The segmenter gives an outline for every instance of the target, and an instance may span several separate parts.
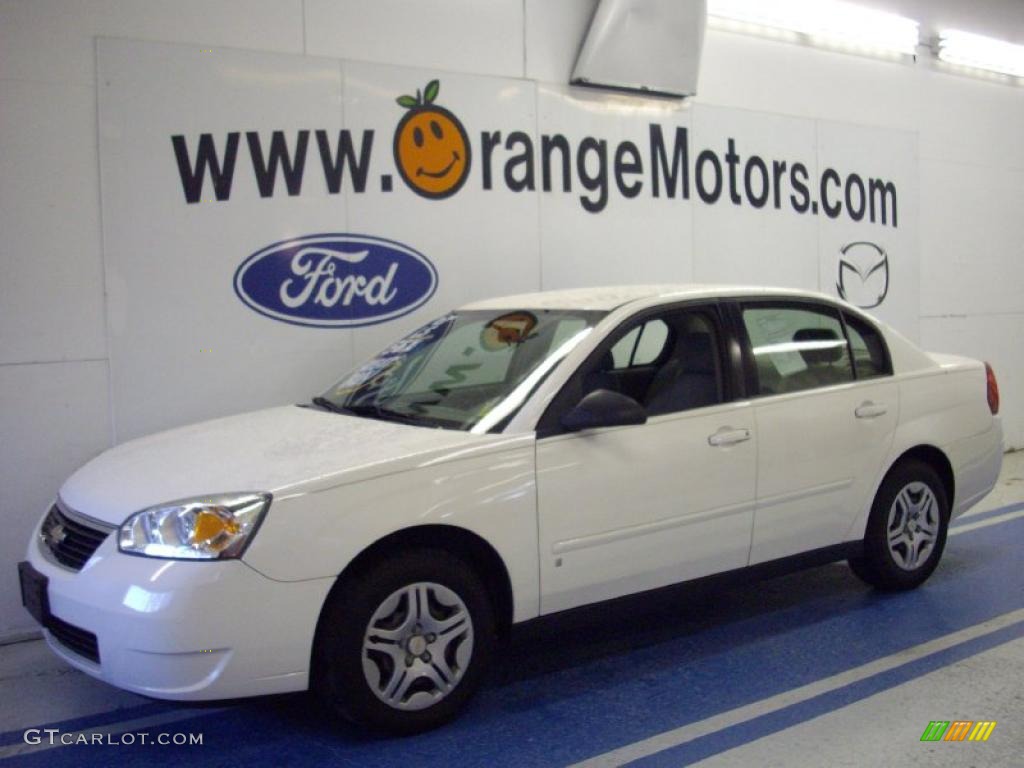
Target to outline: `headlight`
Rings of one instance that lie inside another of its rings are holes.
[[[161,558],[184,559],[224,559],[239,557],[270,504],[271,495],[264,493],[234,493],[184,499],[148,508],[133,515],[121,526],[119,533],[119,549],[123,552]]]

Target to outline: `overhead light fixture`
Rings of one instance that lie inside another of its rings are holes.
[[[629,92],[634,95],[686,97],[695,95],[706,23],[705,0],[600,0],[595,9],[569,82],[575,85]]]
[[[919,42],[919,24],[915,20],[837,0],[708,0],[708,15],[712,26],[727,30],[759,34],[787,40],[875,55],[902,57],[914,55]]]
[[[940,35],[938,45],[938,55],[941,60],[955,65],[1024,78],[1024,46],[972,33],[956,30],[943,30]]]

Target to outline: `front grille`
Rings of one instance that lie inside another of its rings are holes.
[[[96,635],[66,622],[52,615],[47,618],[45,624],[46,628],[58,642],[73,652],[99,665],[100,659]]]
[[[112,530],[112,527],[99,527],[103,524],[87,522],[78,515],[71,515],[60,508],[58,504],[54,504],[45,518],[41,530],[42,543],[59,563],[76,571],[81,569]]]

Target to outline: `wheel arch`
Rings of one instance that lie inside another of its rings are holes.
[[[410,549],[442,549],[467,561],[480,577],[492,599],[499,632],[503,636],[507,635],[512,623],[513,613],[513,595],[511,579],[506,565],[496,549],[480,535],[462,527],[443,524],[427,524],[404,528],[386,535],[364,548],[339,574],[326,600],[325,605],[339,589],[343,589],[345,582],[364,573],[385,558]],[[319,635],[319,619],[317,629]]]
[[[881,474],[869,507],[863,519],[863,551],[848,559],[853,572],[864,582],[878,589],[889,591],[899,591],[914,588],[926,580],[938,564],[945,542],[945,530],[941,527],[932,540],[932,548],[923,561],[919,561],[916,554],[909,566],[896,560],[889,537],[892,512],[888,505],[892,501],[890,496],[885,496],[886,506],[879,506],[879,494],[898,470],[909,462],[919,462],[934,471],[948,498],[949,511],[954,510],[955,476],[951,462],[945,452],[932,444],[920,443],[901,450]],[[921,474],[919,469],[906,477]],[[891,487],[899,489],[900,484]]]
[[[943,484],[950,510],[955,509],[955,497],[956,485],[955,476],[951,462],[945,453],[934,445],[926,444],[919,444],[904,451],[892,462],[883,476],[882,481],[898,466],[905,461],[917,460],[931,467],[938,475]]]
[[[895,468],[907,461],[914,460],[921,461],[935,470],[943,484],[950,510],[955,510],[955,495],[956,489],[955,474],[950,460],[944,451],[932,444],[923,442],[906,447],[894,456],[884,467],[877,477],[872,491],[856,520],[852,522],[847,535],[848,540],[859,540],[864,537],[872,508],[879,492],[886,479]]]

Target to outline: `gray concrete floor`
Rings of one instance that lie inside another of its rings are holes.
[[[1024,766],[1024,640],[1016,640],[963,660],[830,713],[704,760],[698,765],[719,768],[738,766],[945,766]],[[71,668],[52,655],[41,640],[0,646],[0,733],[9,733],[47,723],[112,713],[150,701],[102,684]],[[920,743],[920,736],[930,719],[992,719],[999,722],[988,743]],[[1024,501],[1024,451],[1007,455],[998,487],[968,517]]]
[[[102,683],[69,666],[51,652],[41,639],[0,646],[0,732],[7,732],[59,721],[112,711],[144,703],[149,700]]]

